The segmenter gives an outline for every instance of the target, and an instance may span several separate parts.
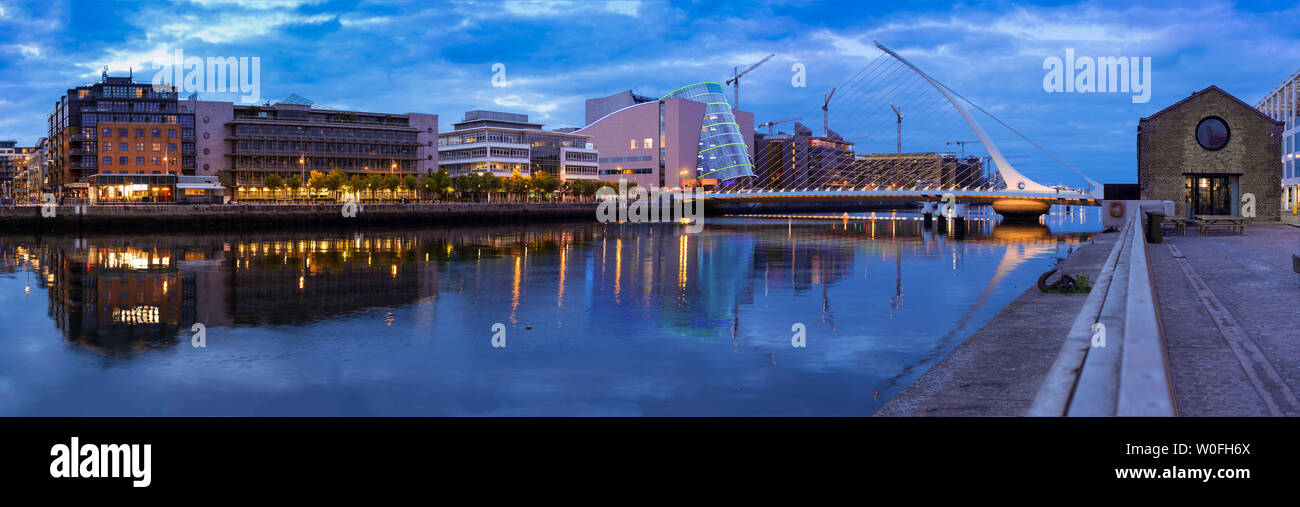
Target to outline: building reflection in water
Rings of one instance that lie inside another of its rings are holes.
[[[686,235],[677,225],[547,224],[354,233],[309,233],[57,237],[0,239],[3,269],[23,273],[49,292],[49,315],[67,342],[110,356],[123,356],[188,342],[190,325],[198,321],[209,327],[298,326],[380,308],[387,310],[439,297],[440,293],[463,293],[485,306],[508,301],[510,323],[516,326],[529,307],[553,307],[557,327],[564,327],[565,309],[576,305],[592,326],[656,325],[664,338],[678,337],[701,344],[726,343],[733,352],[742,344],[761,347],[745,329],[756,300],[778,292],[818,298],[821,315],[791,317],[836,328],[860,312],[862,301],[837,301],[834,287],[857,275],[856,265],[870,281],[889,284],[881,301],[892,315],[904,309],[904,288],[933,283],[943,275],[915,281],[904,279],[906,259],[944,259],[945,269],[960,270],[965,256],[995,253],[1002,257],[985,287],[991,287],[1023,261],[1086,239],[1087,234],[1055,234],[1045,225],[1001,225],[972,219],[962,232],[942,222],[927,224],[915,217],[883,214],[848,218],[760,217],[710,219],[704,234]],[[984,304],[986,294],[971,297],[971,316]]]

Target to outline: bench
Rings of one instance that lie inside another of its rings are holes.
[[[1198,215],[1196,218],[1197,226],[1202,235],[1206,235],[1212,229],[1221,228],[1230,231],[1235,231],[1239,234],[1244,234],[1247,223],[1246,219],[1239,217],[1223,215]]]

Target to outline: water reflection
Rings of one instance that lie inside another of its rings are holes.
[[[21,336],[45,337],[47,326],[73,347],[58,351],[13,339],[0,344],[10,372],[0,384],[39,389],[37,379],[54,362],[113,397],[127,378],[170,378],[180,371],[208,379],[202,387],[156,385],[133,395],[157,402],[124,413],[159,413],[159,405],[180,414],[523,414],[772,415],[870,413],[1022,291],[1054,257],[1087,238],[1087,233],[1053,232],[1059,225],[1000,225],[975,218],[962,227],[898,214],[836,216],[711,218],[703,234],[685,235],[677,226],[559,224],[354,232],[0,238],[0,299],[48,297],[48,322],[6,318]],[[61,413],[75,409],[47,399],[38,402],[0,389],[0,409],[7,413]],[[504,352],[489,347],[490,328],[506,322],[512,340]],[[208,328],[209,350],[189,347],[190,326],[198,321]],[[805,350],[789,347],[792,323],[806,325],[810,344]],[[76,362],[77,350],[113,361],[101,372]],[[187,395],[220,400],[200,408],[175,408]],[[248,382],[259,376],[275,376],[275,389]],[[0,316],[15,317],[25,304],[5,304]],[[361,399],[339,410],[335,397]],[[23,362],[23,354],[41,354],[34,362]]]

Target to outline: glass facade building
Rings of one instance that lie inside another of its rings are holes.
[[[1273,119],[1284,123],[1281,141],[1282,172],[1281,176],[1283,212],[1295,214],[1300,208],[1300,138],[1300,110],[1300,71],[1288,77],[1284,82],[1273,89],[1266,97],[1256,104],[1256,108],[1263,112]]]
[[[697,173],[695,178],[710,178],[725,182],[739,178],[754,177],[754,166],[748,152],[748,145],[729,103],[726,99],[722,85],[715,82],[703,82],[689,85],[678,89],[664,96],[660,100],[679,98],[702,103],[706,105],[703,122],[700,129]]]

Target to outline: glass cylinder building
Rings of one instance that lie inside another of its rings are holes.
[[[701,82],[682,87],[662,97],[660,103],[665,99],[678,98],[704,103],[706,107],[700,133],[697,172],[696,178],[715,178],[723,182],[738,178],[754,176],[753,165],[748,153],[748,146],[725,95],[723,86],[715,82]],[[663,128],[661,119],[661,135]]]

